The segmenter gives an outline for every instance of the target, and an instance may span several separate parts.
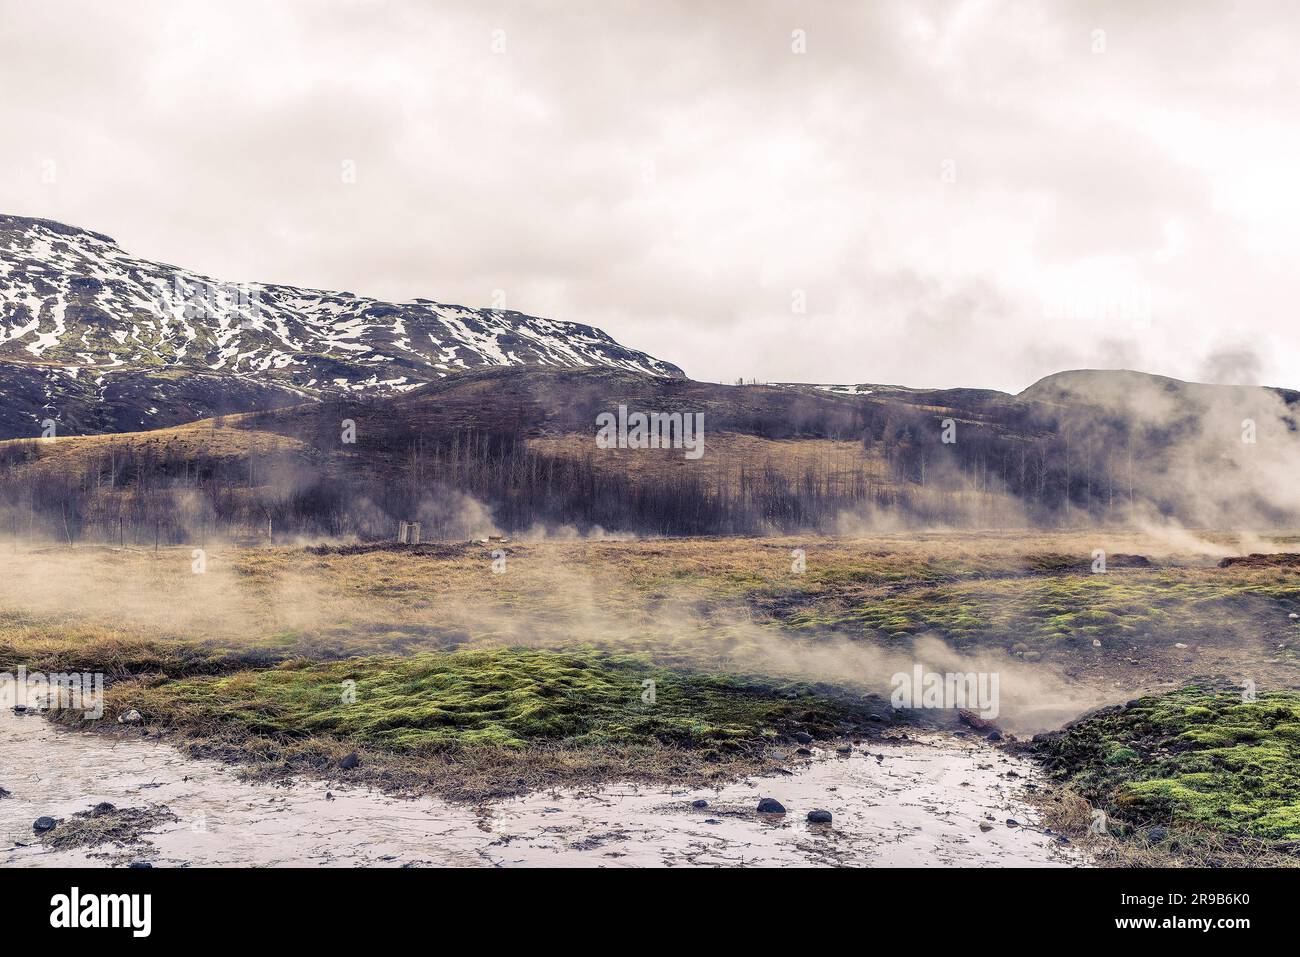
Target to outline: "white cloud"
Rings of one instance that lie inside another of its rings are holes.
[[[1130,362],[1167,375],[1252,374],[1271,384],[1300,385],[1300,341],[1291,333],[1297,289],[1296,109],[1282,80],[1295,72],[1284,39],[1298,17],[1290,3],[1229,4],[819,3],[688,4],[335,2],[114,5],[3,0],[0,36],[0,211],[54,218],[112,234],[131,251],[218,275],[482,305],[503,288],[510,308],[602,326],[618,339],[676,362],[697,378],[890,382],[1018,388],[1062,367]],[[807,53],[791,52],[792,30],[805,31]],[[57,161],[56,183],[41,182],[44,160]],[[807,313],[791,312],[795,289],[807,296]],[[492,52],[493,30],[504,30],[506,53]],[[343,162],[355,162],[356,183],[342,183]],[[1105,30],[1105,53],[1092,52],[1096,29]]]

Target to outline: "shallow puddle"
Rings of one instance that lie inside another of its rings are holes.
[[[793,865],[940,866],[1078,865],[1076,853],[1037,830],[1035,814],[1019,799],[1024,785],[1039,780],[1033,765],[972,740],[935,736],[857,746],[849,758],[823,751],[790,766],[794,773],[747,779],[717,790],[679,790],[616,784],[596,790],[539,793],[477,807],[454,805],[435,799],[398,800],[361,787],[342,787],[305,780],[288,787],[240,782],[232,769],[216,762],[190,760],[165,743],[63,731],[36,715],[18,716],[0,712],[0,785],[12,794],[0,800],[0,866],[105,865],[147,860],[155,866],[436,866],[584,866]],[[56,851],[38,841],[31,827],[38,816],[68,818],[103,801],[121,808],[165,805],[179,818],[145,834],[141,845]],[[782,817],[755,813],[759,797],[776,797],[788,810]],[[814,808],[832,812],[832,824],[809,824],[805,815]]]

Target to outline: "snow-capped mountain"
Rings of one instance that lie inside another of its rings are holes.
[[[6,397],[0,412],[0,437],[34,434],[46,418],[65,424],[61,431],[122,431],[171,424],[214,414],[337,394],[399,393],[457,371],[486,366],[606,366],[658,376],[682,377],[678,367],[620,345],[597,328],[494,309],[475,309],[423,300],[397,304],[343,293],[257,283],[230,284],[180,268],[132,257],[107,236],[51,221],[0,215],[0,384]]]

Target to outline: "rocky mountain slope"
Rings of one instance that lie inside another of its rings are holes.
[[[352,294],[257,283],[230,284],[180,268],[131,256],[107,236],[46,220],[0,215],[0,438],[37,435],[48,418],[65,434],[132,431],[176,424],[220,413],[281,406],[324,396],[400,394],[457,371],[494,366],[529,365],[547,367],[604,366],[662,377],[682,377],[678,367],[622,346],[597,328],[501,310],[475,309],[420,299],[407,303],[391,303]]]

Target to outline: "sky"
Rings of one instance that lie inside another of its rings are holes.
[[[55,219],[111,235],[128,251],[232,281],[280,282],[402,301],[418,297],[589,323],[702,379],[988,387],[1017,392],[1043,376],[1071,368],[1129,368],[1203,381],[1300,387],[1300,343],[1294,315],[1300,283],[1299,7],[1290,2],[848,2],[493,2],[486,0],[255,2],[0,0],[0,212]]]

